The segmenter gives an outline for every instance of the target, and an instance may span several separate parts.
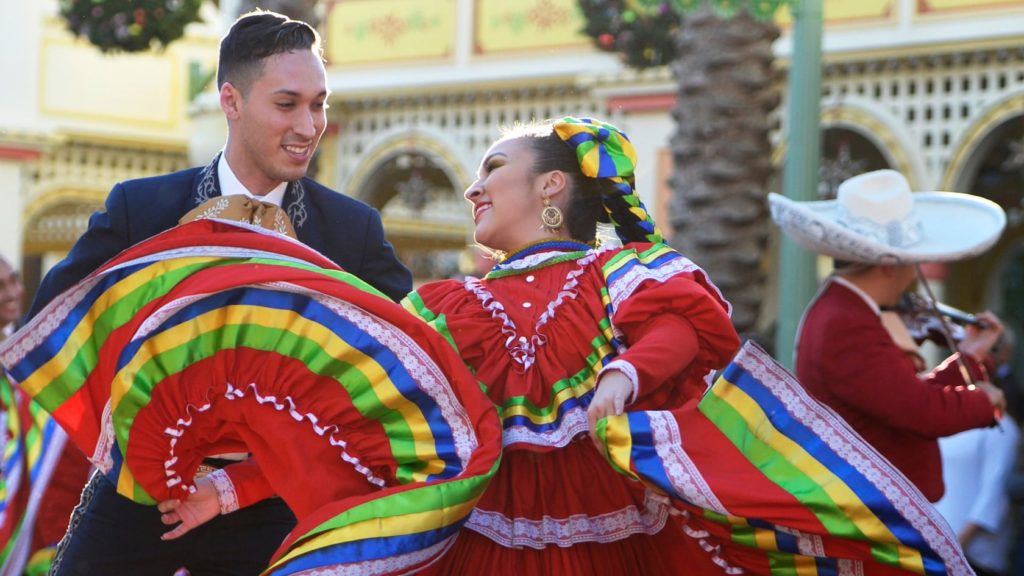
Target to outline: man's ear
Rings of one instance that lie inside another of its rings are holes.
[[[240,114],[240,110],[242,103],[242,96],[239,90],[234,87],[230,82],[225,82],[221,87],[219,95],[220,99],[220,103],[222,110],[228,119],[237,119]]]

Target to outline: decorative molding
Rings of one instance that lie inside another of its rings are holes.
[[[891,167],[905,175],[913,189],[922,189],[921,177],[908,152],[906,144],[895,134],[900,125],[884,121],[877,113],[864,108],[840,104],[822,108],[821,123],[822,130],[829,128],[843,128],[853,130],[874,144],[875,146],[890,163]]]
[[[24,253],[38,253],[48,251],[66,251],[85,230],[90,215],[101,208],[108,192],[115,183],[124,180],[177,171],[188,166],[187,154],[183,147],[175,146],[165,149],[151,147],[108,144],[101,141],[90,141],[89,137],[61,135],[56,137],[44,148],[28,173],[22,192],[24,203],[22,214],[25,238]]]
[[[380,63],[406,63],[411,60],[432,61],[449,59],[453,56],[456,38],[455,24],[457,17],[456,0],[436,0],[430,3],[417,0],[347,0],[343,2],[337,1],[329,5],[325,25],[325,52],[332,67],[339,67]]]
[[[941,190],[955,190],[963,183],[959,181],[965,175],[967,165],[974,157],[976,152],[992,131],[1010,119],[1024,115],[1024,89],[989,107],[979,116],[972,123],[963,133],[954,147],[941,181]]]
[[[576,47],[591,51],[591,39],[581,31],[586,22],[575,0],[521,0],[515,3],[504,0],[474,0],[474,11],[473,52],[478,55],[557,49],[570,49]]]
[[[420,153],[426,156],[447,175],[453,186],[458,191],[464,190],[472,182],[473,178],[453,150],[425,131],[410,128],[408,132],[394,133],[371,145],[363,154],[345,186],[353,196],[365,199],[364,187],[370,176],[386,162],[403,153]]]

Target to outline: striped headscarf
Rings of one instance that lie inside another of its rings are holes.
[[[659,243],[663,241],[660,231],[634,189],[637,158],[635,149],[626,135],[613,125],[595,119],[566,117],[552,124],[554,131],[563,141],[574,149],[583,175],[589,178],[608,179],[613,185],[609,191],[602,193],[602,203],[622,242],[634,241],[641,237],[652,243]]]

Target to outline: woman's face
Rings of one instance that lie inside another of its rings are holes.
[[[542,229],[540,217],[543,206],[545,175],[537,175],[533,173],[534,153],[525,138],[498,140],[488,150],[478,170],[478,178],[465,192],[466,199],[472,204],[476,242],[494,250],[511,252],[530,243],[549,238],[551,234]]]

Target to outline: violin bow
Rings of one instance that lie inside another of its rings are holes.
[[[929,311],[937,320],[946,343],[950,350],[957,352],[956,359],[962,377],[967,385],[971,386],[975,383],[975,379],[968,364],[963,358],[963,354],[959,352],[959,348],[952,334],[946,319],[938,308],[938,300],[934,295],[928,282],[922,271],[920,264],[914,265],[919,284],[923,286],[925,290],[929,307]]]

